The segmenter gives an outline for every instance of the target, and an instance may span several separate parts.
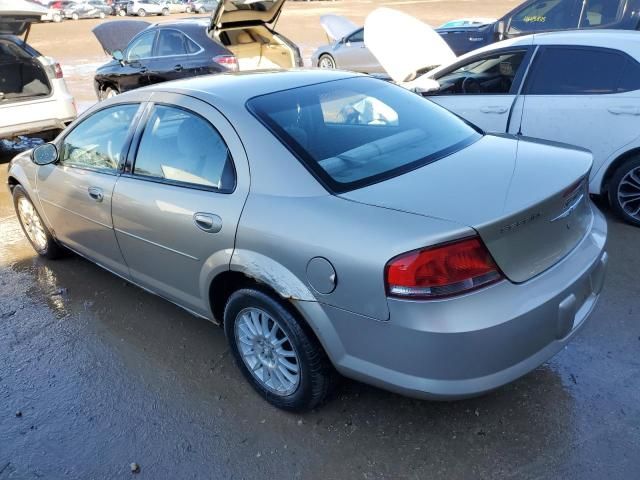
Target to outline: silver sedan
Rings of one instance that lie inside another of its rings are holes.
[[[39,255],[54,259],[70,249],[121,277],[163,297],[198,316],[223,325],[238,366],[258,393],[279,408],[299,410],[317,406],[332,388],[339,373],[386,389],[421,398],[452,399],[484,393],[528,373],[563,348],[586,323],[602,288],[606,267],[606,221],[588,199],[587,182],[592,157],[588,152],[517,137],[487,135],[433,103],[390,83],[355,74],[319,70],[201,77],[137,90],[100,103],[84,114],[55,140],[13,159],[8,181],[25,234]]]

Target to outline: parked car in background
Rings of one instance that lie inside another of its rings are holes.
[[[640,33],[619,30],[546,33],[512,39],[487,46],[456,59],[453,52],[448,52],[453,60],[405,84],[409,88],[419,90],[433,101],[458,114],[486,131],[532,137],[579,146],[593,152],[594,162],[590,175],[589,190],[591,194],[607,196],[615,212],[627,222],[640,226]],[[367,42],[394,79],[401,84],[411,70],[419,71],[411,54],[415,35],[404,36],[418,21],[401,13],[386,9],[367,18]],[[448,47],[431,31],[434,41],[430,44],[421,43],[425,57],[420,60],[432,67],[438,60],[429,61],[428,56]],[[429,27],[421,23],[427,37]]]
[[[64,15],[63,10],[49,7],[46,13],[41,16],[41,22],[48,22],[59,23],[64,19]]]
[[[189,5],[189,9],[187,13],[195,13],[202,14],[214,12],[217,8],[220,3],[216,0],[193,0]]]
[[[154,24],[142,21],[112,21],[96,27],[93,31],[106,53],[113,56],[113,60],[97,69],[94,82],[98,98],[103,99],[139,87],[174,79],[228,71],[302,67],[302,61],[298,47],[272,28],[284,1],[250,3],[251,8],[235,8],[234,3],[227,0],[229,11],[222,4],[211,19],[189,19],[177,22]]]
[[[74,20],[90,18],[105,18],[106,16],[111,14],[112,8],[101,0],[87,0],[89,1],[73,2],[65,6],[64,10],[63,10],[65,18],[69,18]]]
[[[127,14],[127,6],[129,2],[129,0],[114,0],[111,5],[112,10],[111,14],[117,16],[126,16]]]
[[[39,21],[45,9],[37,5],[19,0],[8,0],[0,5],[0,138],[11,138],[20,135],[40,134],[45,137],[52,137],[76,118],[76,110],[73,98],[67,89],[60,66],[55,60],[43,56],[26,42],[31,23]]]
[[[366,73],[383,73],[384,69],[366,46],[364,42],[364,28],[358,26],[343,16],[333,15],[324,15],[320,17],[320,22],[330,43],[320,47],[313,53],[311,62],[313,66],[331,69],[337,68]]]
[[[135,15],[140,17],[144,17],[149,14],[156,15],[163,15],[165,16],[170,14],[170,9],[167,2],[164,0],[130,0],[127,5],[127,15]]]
[[[43,257],[56,258],[63,245],[116,274],[179,305],[196,315],[223,325],[235,362],[260,397],[285,410],[308,410],[321,403],[336,381],[335,372],[393,391],[421,398],[454,399],[491,391],[531,371],[563,349],[586,324],[602,290],[607,263],[605,218],[588,199],[586,179],[591,165],[590,153],[522,138],[486,135],[441,107],[391,83],[352,73],[312,70],[201,77],[131,92],[94,106],[56,140],[14,158],[7,174],[18,218],[33,248]],[[354,101],[369,105],[359,115],[353,112]]]
[[[563,30],[586,29],[614,29],[637,30],[640,24],[640,0],[528,0],[512,10],[497,21],[483,25],[465,25],[443,26],[438,31],[456,54],[460,55],[495,42],[528,34]]]
[[[185,0],[167,0],[167,4],[171,13],[174,14],[186,13],[187,9],[187,4]]]

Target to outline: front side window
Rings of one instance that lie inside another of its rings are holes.
[[[509,24],[508,33],[514,35],[531,33],[541,31],[547,31],[577,28],[578,24],[578,18],[582,2],[577,3],[575,0],[539,0],[521,10],[513,15]]]
[[[153,45],[155,37],[156,31],[146,33],[141,36],[133,42],[127,51],[126,60],[133,61],[152,57]]]
[[[157,105],[146,125],[138,150],[133,171],[134,175],[154,178],[160,180],[207,187],[223,191],[232,191],[235,185],[235,174],[229,149],[218,131],[208,122],[200,116],[179,108]]]
[[[438,94],[444,95],[465,94],[473,94],[498,95],[511,93],[513,88],[517,87],[515,80],[521,69],[525,68],[524,59],[527,51],[510,51],[475,59],[437,78],[441,86]]]
[[[115,172],[123,155],[123,151],[132,122],[138,109],[138,104],[129,104],[110,107],[95,113],[79,124],[64,138],[60,150],[60,164],[67,166],[94,169],[107,172]]]
[[[605,49],[564,47],[546,47],[536,60],[527,90],[527,94],[540,95],[564,95],[605,94],[618,93],[625,90],[624,86],[628,83],[624,79],[625,73],[630,66],[632,60],[619,52]]]
[[[333,81],[255,97],[248,102],[248,108],[285,146],[289,148],[316,177],[331,191],[340,193],[384,180],[435,161],[462,148],[481,137],[475,129],[448,111],[421,97],[404,89],[380,80],[364,77]]]
[[[360,43],[364,42],[364,29],[361,29],[350,36],[348,40],[351,43]]]
[[[581,28],[599,27],[609,25],[618,21],[622,18],[626,6],[627,0],[586,0],[586,2],[580,24]]]

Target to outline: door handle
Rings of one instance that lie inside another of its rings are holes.
[[[174,71],[179,72],[183,70],[183,66],[179,64],[174,66]]]
[[[89,197],[90,197],[97,202],[102,202],[104,198],[103,191],[101,188],[97,187],[89,187],[88,189],[88,193]]]
[[[609,112],[615,115],[633,115],[635,116],[640,115],[640,107],[632,106],[621,106],[617,107],[612,107],[608,108]]]
[[[214,214],[204,213],[196,213],[193,217],[195,223],[198,228],[208,233],[218,233],[222,228],[222,219],[218,216]]]
[[[480,109],[482,113],[489,114],[503,114],[507,112],[509,110],[505,107],[499,106],[485,106]]]

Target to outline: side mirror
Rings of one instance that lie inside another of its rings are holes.
[[[38,146],[32,151],[31,155],[31,159],[35,164],[40,165],[46,165],[54,163],[58,160],[58,151],[55,145],[50,143],[46,143]]]
[[[504,20],[500,20],[495,24],[494,31],[497,39],[499,40],[503,40],[506,32],[506,24]]]
[[[432,78],[428,78],[425,74],[412,81],[409,85],[411,90],[419,94],[425,94],[432,93],[436,92],[440,90],[440,85],[438,81]]]
[[[117,61],[121,62],[121,64],[124,60],[124,56],[122,51],[118,50],[114,50],[112,53],[112,57]]]

